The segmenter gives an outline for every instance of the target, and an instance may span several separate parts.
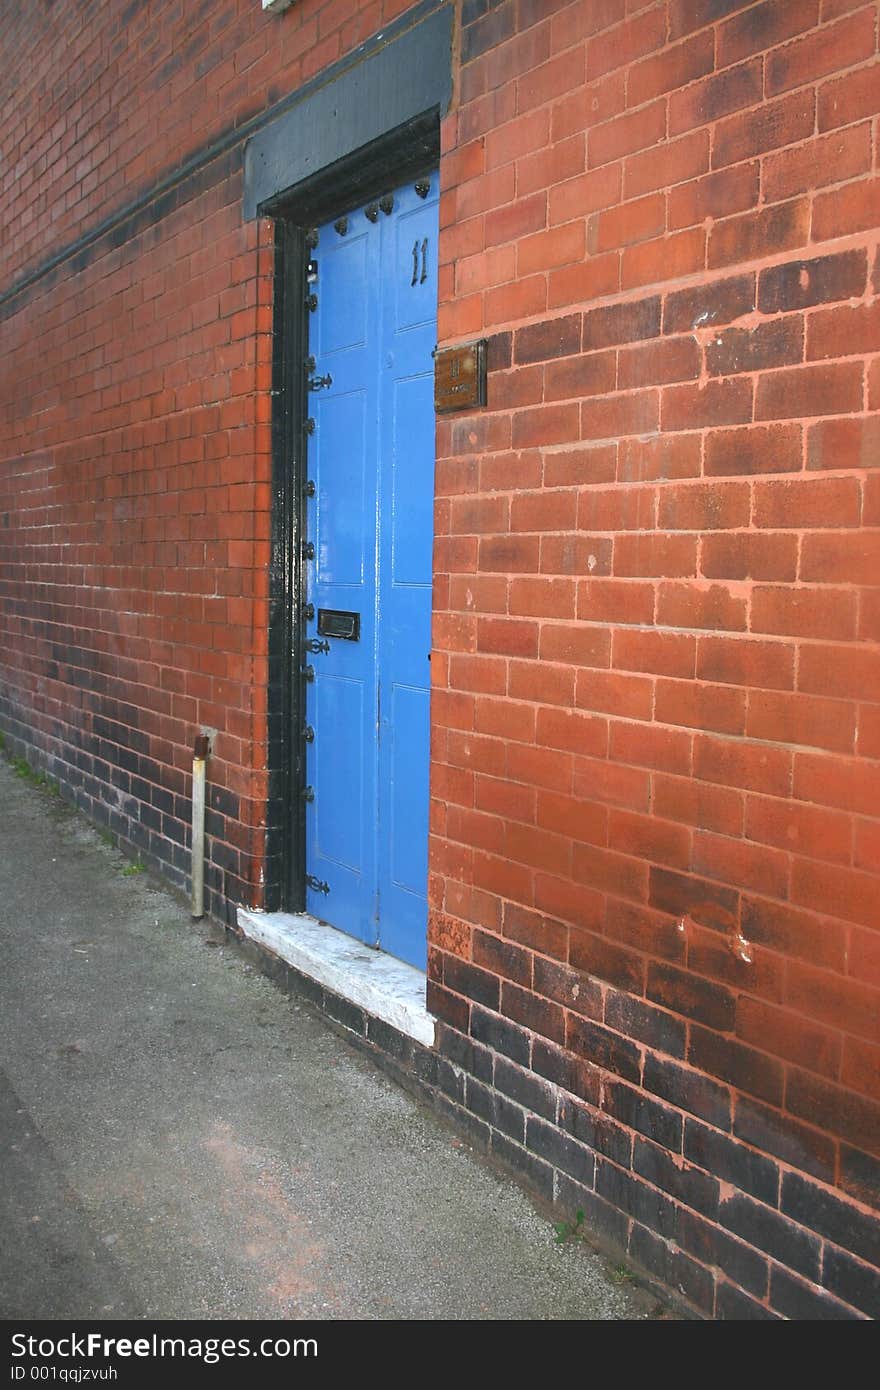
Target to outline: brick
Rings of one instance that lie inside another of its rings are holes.
[[[880,1262],[880,1224],[876,1217],[855,1210],[852,1203],[796,1173],[786,1173],[783,1178],[780,1208],[787,1215],[860,1258],[876,1265]]]
[[[690,635],[659,631],[652,629],[620,629],[614,632],[613,645],[613,665],[619,669],[660,674],[683,678],[693,676],[696,645],[694,638]]]
[[[568,928],[560,923],[513,903],[506,903],[504,907],[504,932],[505,936],[535,951],[539,951],[555,957],[567,955]]]
[[[565,1036],[566,1047],[593,1065],[631,1082],[638,1083],[641,1076],[642,1055],[640,1049],[633,1043],[593,1021],[569,1015]]]
[[[854,468],[868,469],[880,466],[880,417],[871,416],[864,418],[851,418],[819,421],[808,429],[806,467],[813,470]]]
[[[686,228],[710,219],[714,222],[752,209],[758,201],[760,177],[760,167],[757,160],[750,163],[738,164],[672,188],[668,195],[668,225],[670,230]]]
[[[653,777],[653,804],[655,814],[664,818],[682,821],[686,824],[728,835],[741,835],[743,830],[743,797],[739,792],[717,786],[710,787],[694,780],[655,773]]]
[[[501,1165],[521,1180],[523,1180],[547,1202],[552,1202],[554,1186],[554,1174],[551,1166],[518,1144],[496,1130],[491,1132],[491,1150],[493,1155]]]
[[[755,307],[756,282],[754,275],[741,275],[694,288],[678,291],[666,296],[663,308],[663,334],[688,332],[705,325],[721,326],[752,312]]]
[[[571,1137],[561,1132],[556,1126],[531,1116],[528,1120],[526,1141],[528,1148],[538,1154],[554,1167],[568,1174],[578,1182],[590,1187],[594,1181],[595,1159],[591,1153]]]
[[[821,241],[875,227],[880,219],[880,179],[872,178],[859,181],[814,197],[812,236],[814,241]]]
[[[578,48],[559,55],[525,73],[516,83],[517,112],[521,113],[540,106],[582,85],[585,78],[585,61],[583,48]],[[599,75],[592,72],[588,76]]]
[[[703,32],[682,43],[635,63],[627,73],[629,105],[641,104],[667,92],[673,92],[712,71],[714,64],[714,38],[710,32]]]
[[[581,1143],[586,1145],[593,1153],[601,1155],[625,1168],[631,1167],[632,1137],[627,1130],[610,1120],[591,1106],[585,1106],[561,1097],[559,1112],[559,1123]]]
[[[706,926],[725,931],[737,921],[739,900],[736,890],[718,885],[697,877],[690,877],[661,868],[652,868],[650,876],[650,905],[679,918],[689,918]]]
[[[793,94],[771,102],[766,102],[751,110],[734,114],[719,122],[715,131],[712,161],[715,170],[786,146],[812,135],[814,120],[814,96],[812,90]]]
[[[662,234],[665,226],[665,197],[661,194],[650,194],[649,196],[622,203],[616,207],[600,213],[590,220],[589,237],[589,249],[591,254],[612,250]]]
[[[626,106],[625,77],[624,72],[616,72],[584,85],[554,104],[551,111],[551,133],[554,141],[587,129],[593,125],[600,124],[621,113]]]
[[[646,1091],[667,1101],[679,1109],[704,1120],[718,1130],[729,1131],[731,1120],[731,1100],[728,1088],[677,1063],[656,1057],[648,1052],[645,1059],[643,1085]]]
[[[666,123],[665,102],[661,100],[632,113],[619,116],[600,126],[593,127],[588,133],[587,144],[587,168],[593,170],[651,147],[664,138]]]
[[[705,585],[696,583],[688,584],[665,582],[659,585],[656,620],[658,625],[683,628],[697,628],[744,631],[746,627],[746,603],[743,596],[720,584]]]
[[[710,1218],[714,1218],[718,1211],[719,1195],[719,1185],[717,1179],[667,1153],[663,1148],[642,1138],[636,1138],[633,1154],[633,1171],[678,1201]]]
[[[612,443],[557,451],[545,457],[544,472],[544,487],[550,487],[612,482],[616,474],[617,446]],[[596,354],[603,358],[614,358],[614,353]]]
[[[548,574],[607,575],[611,573],[613,543],[611,538],[606,536],[575,536],[542,536],[540,543],[540,571]]]
[[[644,434],[656,431],[659,421],[659,393],[654,390],[643,390],[591,401],[584,401],[581,407],[580,426],[580,437],[586,439],[610,439],[628,435]]]
[[[750,1320],[779,1320],[779,1316],[763,1304],[750,1298],[735,1286],[720,1279],[716,1291],[715,1317],[719,1320],[745,1321]]]
[[[690,835],[681,825],[665,824],[654,816],[645,816],[622,810],[615,810],[610,813],[608,824],[608,842],[616,851],[675,867],[688,867],[690,856]]]
[[[820,18],[817,0],[764,0],[763,4],[749,9],[720,26],[718,37],[718,65],[726,65],[783,42],[815,26]]]
[[[760,258],[772,253],[800,248],[808,242],[809,200],[805,197],[743,214],[722,219],[711,230],[707,254],[707,265],[713,269]]]
[[[698,130],[656,148],[627,158],[624,163],[624,195],[627,199],[636,198],[657,190],[666,190],[682,182],[690,181],[709,169],[709,140],[707,131]]]
[[[619,354],[619,386],[622,390],[651,385],[693,380],[699,376],[701,367],[699,348],[690,336],[663,340],[630,349]]]
[[[748,525],[750,513],[750,501],[748,485],[741,483],[714,483],[708,484],[698,483],[666,486],[660,494],[658,513],[658,527],[663,530],[682,530],[695,531],[728,529]],[[677,388],[684,391],[692,388]]]
[[[844,1085],[876,1100],[880,1100],[880,1046],[868,1043],[863,1040],[847,1038],[845,1044],[840,1079]]]
[[[682,730],[623,723],[612,723],[610,743],[610,756],[617,762],[631,763],[634,767],[658,767],[663,770],[686,774],[691,768],[691,735]]]
[[[607,1025],[625,1036],[646,1044],[652,1049],[679,1058],[684,1057],[686,1032],[684,1024],[674,1015],[627,994],[608,991],[605,1007],[605,1021]]]
[[[510,614],[540,617],[556,617],[569,618],[574,616],[576,593],[573,580],[566,578],[544,578],[522,577],[511,580],[509,591]]]
[[[695,537],[684,535],[651,533],[642,535],[621,535],[614,539],[614,573],[621,576],[654,576],[687,577],[697,574],[697,542]]]
[[[549,401],[584,397],[613,391],[616,385],[617,369],[616,358],[614,352],[601,352],[563,359],[548,365],[545,370],[545,399]]]
[[[745,833],[748,839],[772,845],[806,856],[838,863],[849,863],[852,851],[852,823],[848,816],[791,801],[779,801],[767,798],[749,797],[747,801]]]
[[[880,1161],[845,1145],[840,1146],[840,1185],[843,1190],[861,1202],[875,1209],[879,1206],[877,1198],[880,1193]]]
[[[711,1315],[715,1300],[715,1275],[685,1254],[676,1243],[672,1244],[656,1236],[644,1227],[634,1222],[631,1231],[628,1248],[629,1257],[634,1266],[648,1270],[651,1275],[663,1281],[667,1286],[677,1289],[693,1304]]]
[[[766,314],[801,309],[816,305],[861,296],[864,292],[867,274],[867,259],[864,250],[855,250],[834,255],[792,262],[770,268],[760,273],[758,287],[758,307]]]
[[[706,235],[703,229],[693,229],[625,249],[622,257],[621,282],[623,289],[656,284],[668,279],[682,278],[702,269],[705,265],[706,249]]]
[[[877,693],[880,673],[880,651],[870,646],[861,645],[855,648],[824,644],[812,645],[802,653],[802,663],[799,670],[798,683],[801,690],[827,696],[873,699]]]
[[[719,1218],[721,1225],[758,1249],[763,1250],[775,1260],[812,1278],[818,1277],[821,1245],[818,1239],[802,1228],[787,1220],[776,1212],[744,1194],[736,1193],[720,1202]]]
[[[609,892],[624,897],[642,901],[646,897],[647,867],[638,861],[604,848],[583,843],[573,845],[572,872],[574,880],[602,892]],[[575,964],[571,951],[575,950],[573,941],[570,946],[570,956]]]
[[[772,897],[785,898],[788,894],[789,870],[787,857],[774,850],[761,848],[738,839],[716,836],[708,832],[698,832],[694,838],[692,865],[695,871],[713,879],[731,883]]]
[[[814,1125],[821,1122],[823,1127],[872,1154],[880,1153],[880,1105],[870,1099],[846,1090],[807,1072],[796,1072],[792,1069],[785,1092],[785,1104],[792,1113]]]
[[[750,698],[745,734],[752,738],[850,753],[854,751],[855,737],[855,711],[853,706],[837,701],[807,698],[785,694],[755,692]]]
[[[622,1082],[608,1080],[603,1087],[603,1104],[607,1113],[631,1129],[647,1135],[672,1152],[681,1151],[682,1117],[675,1111]]]
[[[824,753],[798,753],[794,769],[794,795],[802,800],[870,816],[876,814],[877,798],[880,791],[880,769],[860,759],[833,758]]]
[[[552,187],[549,192],[547,217],[550,227],[568,223],[574,218],[585,217],[602,209],[615,206],[621,196],[622,182],[622,164],[612,163],[568,179]],[[542,217],[540,226],[545,225]]]
[[[629,438],[621,441],[617,454],[617,482],[639,482],[692,477],[698,476],[701,470],[701,440],[694,436],[681,436],[674,438],[658,436],[648,439]],[[679,351],[676,347],[677,360]]]
[[[663,46],[666,38],[666,15],[656,9],[647,11],[609,29],[587,41],[587,76],[593,78],[631,63],[636,59]]]
[[[749,0],[672,0],[669,19],[670,25],[670,38],[676,39],[715,22],[747,5]]]
[[[880,530],[863,530],[855,534],[847,532],[809,535],[804,538],[801,566],[801,578],[807,582],[859,584],[871,585],[874,581],[880,557]]]
[[[859,1261],[853,1259],[841,1251],[828,1248],[823,1263],[822,1283],[828,1290],[846,1303],[875,1319],[880,1311],[880,1275],[875,1268],[871,1268]]]
[[[738,580],[742,579],[789,581],[796,577],[798,541],[794,535],[737,532],[704,536],[701,543],[702,571],[707,578]]]
[[[654,611],[654,589],[650,583],[629,582],[616,579],[582,580],[578,588],[577,617],[584,621],[598,622],[651,623]]]
[[[598,1074],[590,1069],[584,1062],[543,1039],[536,1038],[534,1042],[532,1068],[537,1074],[574,1095],[593,1103],[597,1100],[599,1091]]]
[[[737,1100],[733,1129],[735,1136],[754,1147],[825,1181],[833,1181],[836,1158],[836,1145],[828,1136],[790,1116],[752,1100],[742,1098]]]
[[[809,1018],[821,1020],[830,1026],[875,1042],[880,1040],[880,1018],[877,989],[852,979],[816,969],[798,961],[791,961],[789,967],[785,1002],[789,1008],[796,1010]]]
[[[871,168],[872,151],[870,123],[859,127],[813,139],[798,147],[788,149],[765,160],[763,174],[764,195],[768,201],[775,202],[814,188],[840,183],[847,179],[868,173]]]
[[[744,638],[704,636],[699,639],[696,673],[699,679],[729,684],[780,690],[791,689],[794,683],[793,651],[791,647],[781,642],[755,641]]]
[[[666,963],[662,964],[651,962],[648,967],[647,997],[676,1013],[718,1029],[729,1030],[733,1026],[735,1003],[733,995],[723,987],[701,979],[697,976]]]
[[[704,471],[707,476],[746,476],[755,474],[799,471],[802,467],[803,453],[801,426],[794,424],[765,427],[759,426],[711,431],[706,437]]]
[[[880,109],[880,75],[876,66],[872,65],[844,75],[821,85],[818,91],[817,122],[819,131],[827,131],[877,113]]]
[[[611,762],[578,757],[574,769],[574,792],[576,796],[585,796],[608,803],[644,809],[648,806],[649,779],[647,774],[639,769],[619,766]]]
[[[556,962],[537,957],[535,967],[534,988],[537,993],[554,1001],[574,1013],[590,1018],[601,1019],[603,1005],[601,988],[596,982],[586,977],[582,972]]]
[[[579,666],[606,667],[610,664],[610,635],[606,629],[584,625],[557,623],[546,625],[542,628],[540,642],[540,655],[542,660],[566,662]]]
[[[618,1208],[627,1212],[645,1225],[667,1236],[673,1235],[675,1221],[675,1208],[670,1201],[641,1181],[603,1159],[597,1165],[596,1190],[607,1200]]]
[[[772,1307],[789,1320],[851,1320],[857,1316],[854,1311],[832,1297],[813,1282],[809,1283],[790,1274],[782,1268],[772,1268],[771,1273],[770,1302]]]
[[[752,594],[751,628],[753,632],[820,638],[834,638],[847,639],[856,637],[856,595],[849,590],[807,586],[793,588],[781,586],[756,586]]]
[[[657,296],[639,301],[590,310],[583,316],[583,349],[587,350],[641,341],[656,337],[660,334],[661,311],[661,299]]]
[[[706,368],[710,375],[723,376],[798,363],[803,359],[803,325],[799,318],[792,317],[763,323],[752,329],[727,329],[706,345]]]
[[[465,1105],[467,1109],[478,1116],[490,1126],[517,1141],[523,1142],[525,1137],[525,1116],[520,1108],[512,1104],[503,1096],[469,1075],[466,1079]]]
[[[752,384],[750,380],[732,378],[722,381],[709,381],[704,385],[669,386],[662,393],[661,424],[664,431],[683,430],[715,425],[747,423],[752,419]]]
[[[766,68],[765,85],[768,95],[782,92],[831,73],[845,69],[873,56],[875,51],[875,16],[867,8],[783,47],[769,55]]]
[[[548,281],[548,308],[558,308],[580,303],[615,293],[620,287],[620,256],[614,252],[600,257],[593,257],[583,263],[551,271]]]
[[[731,1039],[718,1037],[716,1033],[694,1025],[691,1030],[687,1061],[699,1070],[729,1083],[739,1091],[777,1105],[781,1104],[783,1092],[783,1065],[762,1052]]]
[[[807,366],[769,373],[759,378],[755,398],[755,420],[788,418],[829,414],[839,414],[861,410],[863,398],[863,372],[859,363],[839,363],[826,366]]]
[[[724,70],[672,92],[670,97],[669,120],[670,135],[712,123],[741,109],[752,107],[763,99],[763,74],[761,60],[753,60]]]
[[[722,1181],[739,1189],[771,1207],[777,1206],[780,1182],[779,1168],[774,1162],[744,1145],[693,1119],[686,1119],[684,1129],[683,1149],[685,1157]],[[757,1292],[764,1292],[758,1279],[746,1286]]]
[[[528,1067],[531,1048],[529,1035],[518,1027],[475,1005],[471,1012],[471,1035],[475,1041],[482,1043],[493,1051],[501,1053],[517,1064]]]
[[[731,688],[676,681],[659,680],[657,684],[654,716],[657,722],[724,733],[741,734],[745,732],[746,704],[745,692]]]
[[[810,317],[807,355],[810,360],[869,353],[880,351],[880,307],[876,301],[869,306],[862,305],[852,308],[843,306],[815,314]]]
[[[616,672],[595,670],[584,668],[577,672],[577,682],[574,703],[578,708],[613,714],[621,717],[637,719],[650,719],[653,704],[653,689],[651,681],[637,676],[622,675]]]

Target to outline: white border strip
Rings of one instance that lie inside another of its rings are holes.
[[[260,943],[301,973],[424,1045],[433,1048],[436,1020],[427,1010],[425,1001],[427,977],[423,972],[380,951],[371,948],[307,914],[265,913],[239,907],[237,913],[238,924],[246,936]]]

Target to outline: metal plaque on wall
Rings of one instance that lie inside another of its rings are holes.
[[[486,405],[486,366],[487,342],[486,339],[467,345],[437,350],[435,354],[434,389],[435,411],[441,413],[477,407]]]

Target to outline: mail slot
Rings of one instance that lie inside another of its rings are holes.
[[[318,608],[318,633],[321,635],[351,641],[358,641],[360,632],[360,613],[354,612]]]

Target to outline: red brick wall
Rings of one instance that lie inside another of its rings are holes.
[[[880,1312],[876,1207],[880,1193],[880,862],[880,489],[880,267],[878,4],[851,0],[458,0],[456,99],[443,125],[440,341],[490,338],[489,408],[438,426],[430,996],[471,1131],[563,1208],[579,1207],[614,1246],[717,1317]],[[256,0],[211,4],[58,1],[51,12],[13,2],[1,35],[0,147],[4,264],[0,321],[0,728],[96,817],[181,885],[186,880],[189,750],[200,726],[214,728],[208,882],[212,908],[261,899],[267,795],[266,646],[270,510],[272,228],[241,219],[240,146],[207,163],[204,150],[408,8],[408,0],[301,0],[282,18],[262,15]],[[110,216],[107,233],[49,262]],[[160,200],[149,191],[178,170],[179,182]]]
[[[877,4],[823,0],[518,3],[464,2],[460,104],[445,126],[441,337],[491,337],[489,410],[440,425],[437,496],[435,745],[432,865],[434,1005],[449,1024],[557,1082],[572,1058],[585,1070],[573,1088],[609,1120],[630,1124],[640,1084],[672,1127],[673,1165],[641,1137],[606,1160],[593,1190],[644,1222],[645,1180],[777,1257],[810,1218],[787,1201],[787,1164],[865,1203],[876,1203],[880,1139],[880,607],[880,416]],[[699,1191],[707,1145],[739,1158],[713,1172],[740,1186],[749,1156],[783,1160],[783,1188],[744,1213],[719,1191]],[[792,1282],[770,1269],[771,1306],[807,1316],[813,1282],[854,1298],[812,1247]],[[682,1251],[703,1260],[712,1243],[679,1230],[672,1244],[639,1248],[668,1278]],[[681,1144],[678,1110],[709,1122],[711,1139],[689,1118]],[[768,1272],[762,1265],[749,1292],[763,1304]]]

